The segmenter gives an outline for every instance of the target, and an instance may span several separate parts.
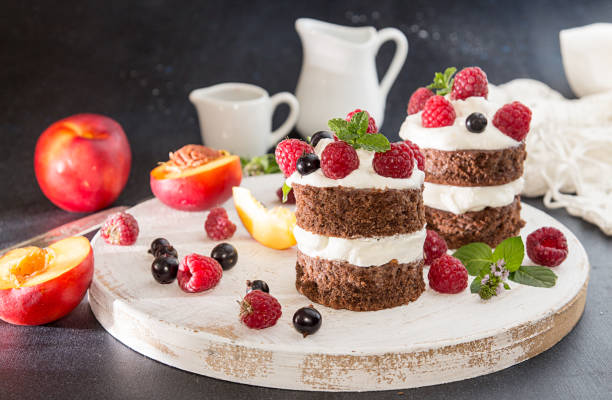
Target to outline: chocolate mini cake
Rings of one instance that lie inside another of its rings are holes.
[[[416,161],[410,160],[409,171],[399,171],[403,174],[401,178],[382,176],[373,166],[375,152],[359,148],[356,152],[359,160],[358,167],[343,178],[335,179],[327,177],[323,167],[305,176],[295,171],[287,180],[295,194],[297,224],[294,233],[298,248],[296,268],[296,289],[313,301],[333,308],[357,311],[373,311],[403,305],[417,299],[425,289],[423,277],[423,246],[426,234],[425,225],[425,213],[422,195],[423,190],[424,172],[418,169]],[[321,139],[315,147],[316,154],[325,162],[323,152],[335,140]],[[403,144],[391,144],[393,151],[397,151],[398,145],[412,157],[411,150]]]
[[[484,82],[476,96],[466,92],[477,85],[463,87],[463,96],[457,96],[453,91],[445,97],[431,95],[420,111],[407,117],[400,130],[400,136],[419,145],[425,157],[424,203],[428,229],[432,229],[443,235],[450,249],[474,242],[483,242],[494,247],[506,238],[517,235],[525,223],[520,217],[521,204],[519,195],[523,186],[523,165],[526,155],[524,138],[528,131],[531,114],[528,108],[517,102],[500,107],[488,101],[486,75],[478,68],[467,68],[469,77],[474,81],[474,75],[480,74]]]

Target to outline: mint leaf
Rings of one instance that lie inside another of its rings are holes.
[[[355,131],[359,136],[366,134],[368,126],[369,121],[369,117],[367,113],[363,111],[354,114],[351,118],[350,125],[355,126]]]
[[[473,293],[479,293],[481,286],[481,278],[482,277],[478,276],[474,278],[470,286],[470,292]]]
[[[493,253],[493,261],[497,261],[504,258],[506,269],[511,272],[518,270],[524,258],[524,245],[521,237],[517,236],[518,237],[511,237],[506,239],[498,245]]]
[[[509,279],[518,283],[530,286],[547,288],[552,287],[556,284],[557,275],[549,268],[540,266],[520,266],[516,271],[510,274]]]
[[[250,159],[248,158],[241,158],[241,162],[244,172],[248,176],[277,173],[281,171],[275,159],[274,154],[266,154],[261,156],[257,156]]]
[[[381,152],[385,152],[391,148],[390,144],[387,138],[383,134],[378,133],[374,134],[366,134],[357,138],[355,142],[359,147],[369,151]]]
[[[489,267],[492,262],[492,249],[485,243],[476,242],[460,247],[453,255],[453,257],[458,258],[464,265],[470,275],[478,275],[484,267]]]
[[[454,81],[453,76],[457,70],[455,67],[449,67],[445,69],[444,73],[438,72],[435,73],[433,83],[427,86],[428,89],[433,90],[435,89],[437,95],[445,95],[451,92]]]
[[[340,135],[340,134],[348,129],[349,122],[341,118],[335,118],[328,121],[328,125],[330,129],[338,135]]]
[[[288,193],[290,192],[292,188],[291,188],[285,181],[282,187],[282,194],[283,194],[282,198],[282,202],[285,203],[287,200]]]

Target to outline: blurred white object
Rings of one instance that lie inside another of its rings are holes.
[[[560,46],[566,77],[574,93],[579,97],[612,90],[612,75],[609,71],[612,64],[612,23],[597,23],[590,25],[560,31]]]
[[[570,214],[580,217],[596,225],[608,235],[612,235],[612,91],[589,96],[575,100],[569,100],[541,82],[527,79],[517,79],[496,87],[491,84],[489,99],[502,104],[517,100],[529,106],[533,113],[531,128],[526,140],[527,154],[524,177],[525,185],[522,194],[526,196],[537,196],[544,195],[544,204],[550,208],[565,207]]]
[[[297,124],[297,131],[305,138],[320,130],[327,130],[327,120],[336,117],[342,117],[357,108],[367,110],[376,121],[378,127],[382,126],[387,95],[405,61],[408,50],[408,41],[402,32],[394,28],[386,28],[378,31],[373,27],[347,27],[307,18],[301,18],[296,21],[295,26],[301,40],[303,49],[303,64],[295,93],[300,103],[301,111]],[[393,41],[396,45],[395,53],[387,71],[379,83],[375,59],[380,46],[387,41]]]
[[[299,104],[295,96],[288,92],[283,92],[270,96],[266,90],[255,85],[243,83],[221,83],[210,87],[193,90],[188,97],[197,110],[202,138],[204,145],[217,149],[222,149],[243,157],[252,157],[262,155],[290,132],[296,122],[299,111]],[[272,132],[272,117],[277,105],[287,103],[290,109],[289,115],[282,125]]]

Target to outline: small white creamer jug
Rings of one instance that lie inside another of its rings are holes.
[[[357,108],[367,110],[376,121],[378,127],[382,126],[387,95],[405,61],[408,51],[408,42],[404,34],[396,28],[386,28],[379,31],[372,27],[347,27],[307,18],[299,18],[294,25],[302,41],[303,53],[303,63],[296,90],[296,96],[300,104],[300,113],[297,124],[297,129],[303,137],[307,137],[320,130],[327,130],[327,120],[336,117],[341,117]],[[388,40],[393,40],[396,44],[396,51],[386,74],[379,83],[375,61],[376,55],[381,45]]]

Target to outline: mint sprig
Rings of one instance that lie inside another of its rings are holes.
[[[499,294],[500,289],[510,290],[510,286],[505,281],[505,277],[514,282],[530,286],[541,287],[553,287],[556,283],[557,275],[548,268],[540,266],[521,266],[525,252],[524,244],[520,236],[505,239],[493,250],[487,244],[478,242],[466,245],[456,250],[453,256],[461,261],[467,269],[469,275],[475,276],[470,286],[470,292],[479,294],[481,298],[488,299]]]
[[[433,83],[427,86],[427,89],[434,90],[437,95],[445,95],[451,92],[454,81],[453,76],[457,70],[455,67],[450,67],[445,69],[444,73],[438,72],[435,73]]]
[[[276,162],[274,154],[265,154],[265,155],[253,157],[254,158],[241,158],[241,162],[245,175],[250,176],[255,176],[260,175],[277,173],[281,172],[280,168]]]
[[[285,182],[284,181],[282,188],[282,201],[284,204],[287,200],[287,199],[289,192],[293,189]]]
[[[352,115],[350,122],[340,118],[335,118],[328,121],[328,126],[336,135],[340,140],[344,141],[356,149],[362,148],[369,151],[384,152],[390,149],[390,144],[387,138],[382,133],[367,133],[369,118],[368,112],[362,111]]]

